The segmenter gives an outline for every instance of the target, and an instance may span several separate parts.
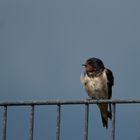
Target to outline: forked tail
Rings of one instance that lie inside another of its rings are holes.
[[[99,110],[100,108],[101,115],[103,126],[103,127],[108,128],[108,117],[111,121],[112,117],[112,113],[111,104],[103,104],[98,104]],[[109,110],[111,111],[108,111],[108,105],[109,105]]]

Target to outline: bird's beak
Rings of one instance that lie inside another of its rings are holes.
[[[82,66],[86,66],[86,64],[82,64]]]

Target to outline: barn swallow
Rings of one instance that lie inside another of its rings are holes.
[[[97,58],[91,58],[87,60],[83,65],[85,69],[84,74],[85,75],[81,76],[81,81],[87,93],[91,100],[92,99],[98,100],[102,99],[104,100],[107,99],[111,99],[112,95],[112,87],[114,84],[114,77],[112,71],[107,68],[106,69],[102,61],[103,60],[101,60]],[[97,104],[101,113],[101,115],[103,126],[104,127],[108,128],[108,118],[112,119],[112,115],[111,104],[103,103],[99,104]]]

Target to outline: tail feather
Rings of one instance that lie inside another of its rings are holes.
[[[108,128],[108,118],[106,121],[105,117],[104,117],[102,112],[101,111],[101,115],[103,126],[104,127]]]
[[[112,119],[112,115],[111,104],[109,104],[109,107],[110,111],[108,111],[108,104],[98,104],[99,110],[100,108],[101,115],[103,126],[103,127],[108,128],[108,118]]]

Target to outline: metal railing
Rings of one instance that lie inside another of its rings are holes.
[[[116,105],[119,104],[140,104],[140,99],[136,99],[138,100],[77,100],[73,101],[64,100],[46,101],[28,101],[10,102],[0,102],[0,107],[4,108],[3,109],[2,114],[3,112],[2,119],[2,131],[0,135],[2,139],[2,140],[6,140],[7,132],[7,121],[8,113],[7,108],[10,106],[29,106],[30,108],[30,121],[29,136],[29,140],[33,140],[34,128],[34,110],[35,106],[46,105],[56,105],[57,107],[57,114],[56,119],[57,117],[56,130],[56,140],[61,140],[60,136],[61,130],[60,126],[61,122],[61,114],[62,110],[61,106],[68,105],[85,105],[84,128],[84,132],[83,134],[84,140],[88,140],[88,136],[89,120],[89,105],[92,104],[109,103],[111,103],[113,108],[112,113],[112,125],[111,140],[115,140],[115,128],[116,110]]]

